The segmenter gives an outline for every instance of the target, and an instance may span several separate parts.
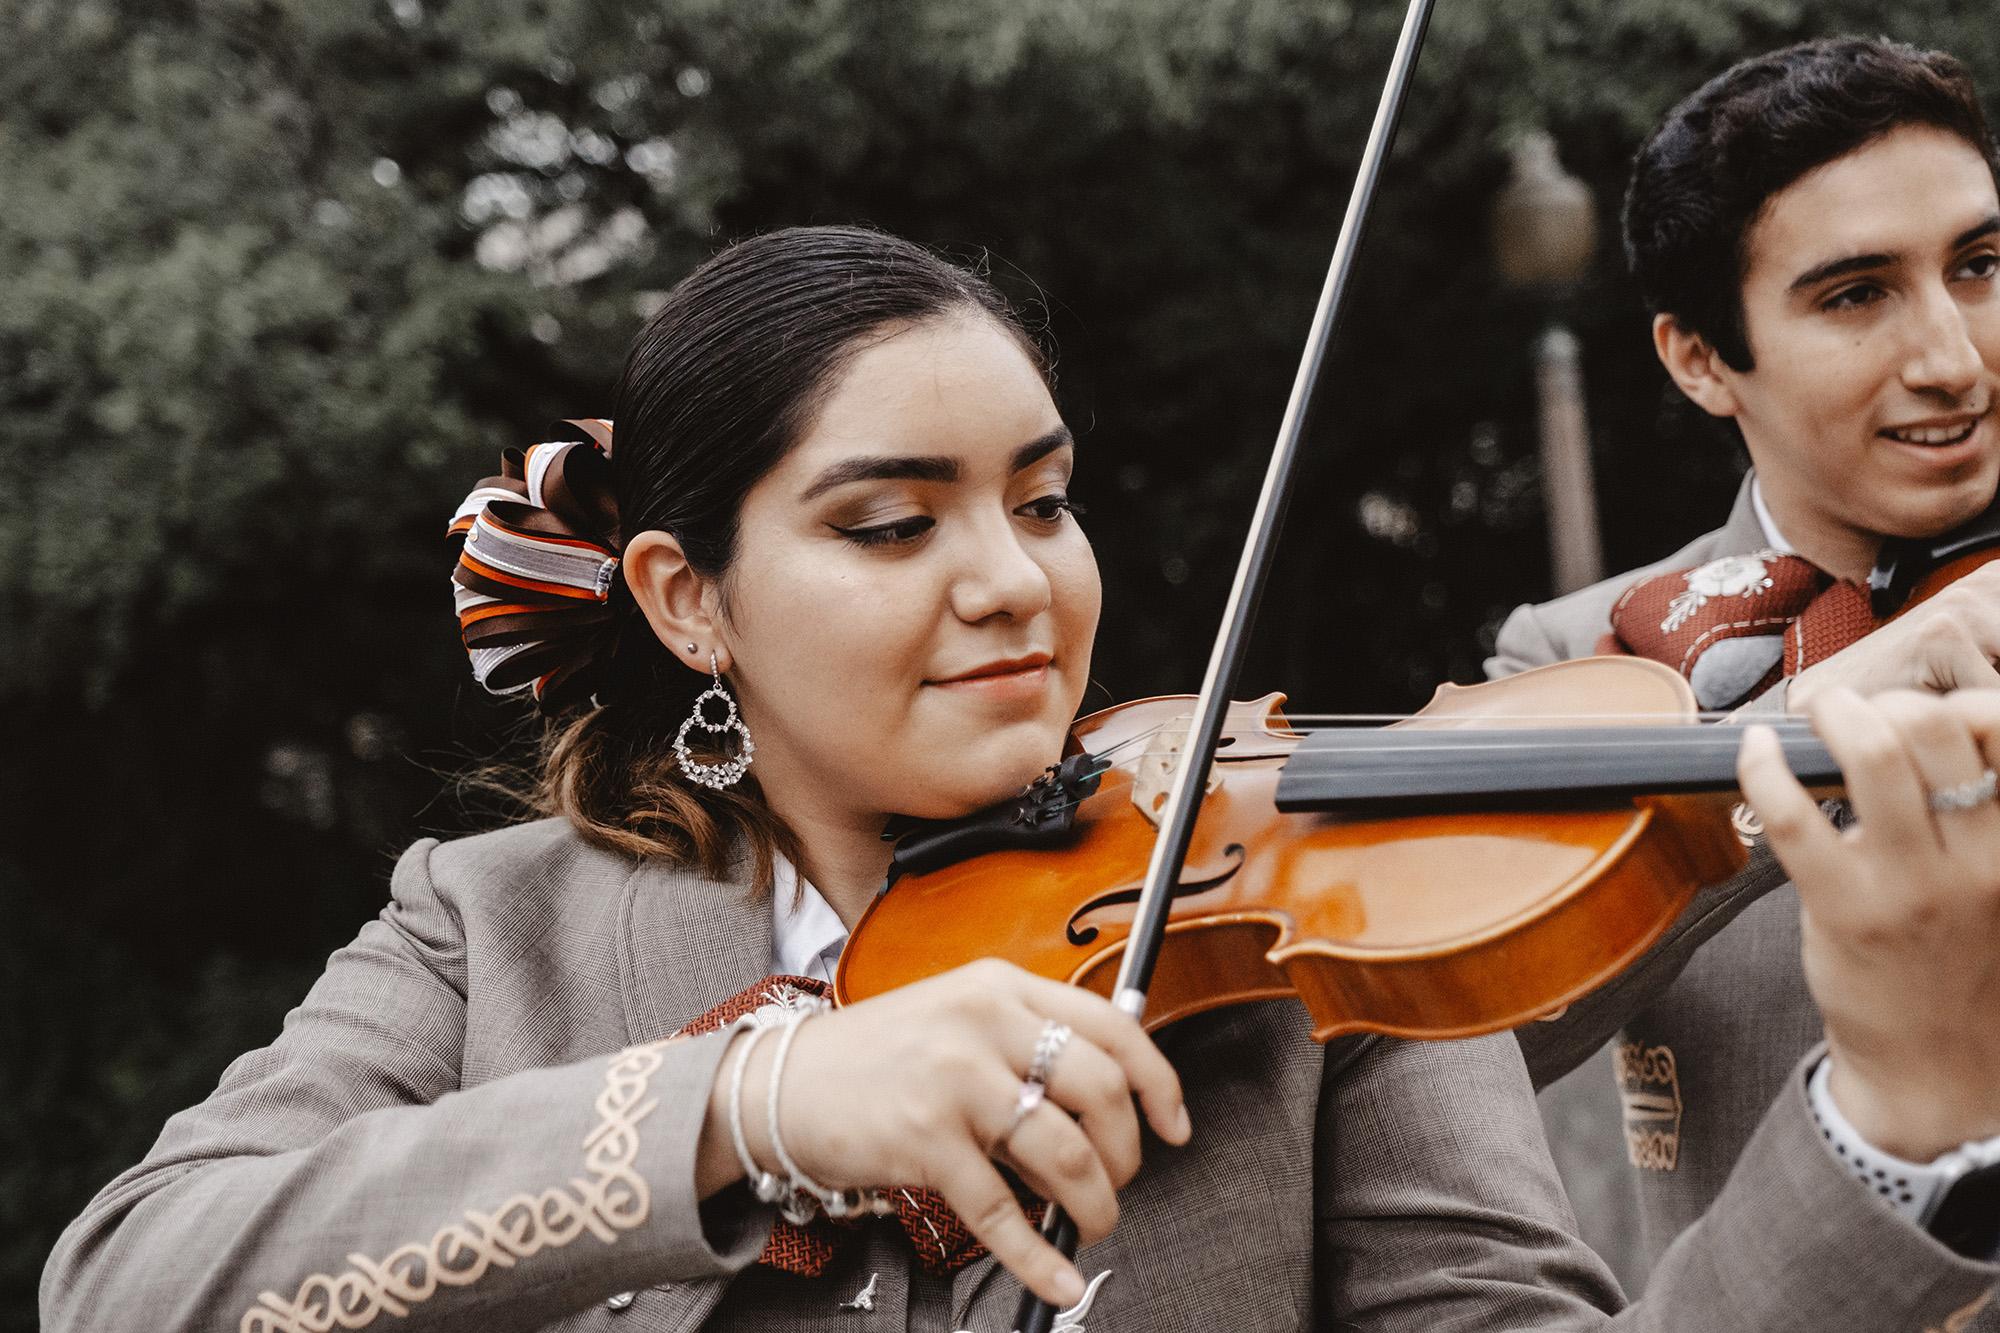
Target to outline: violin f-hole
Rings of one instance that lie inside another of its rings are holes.
[[[1081,947],[1093,943],[1101,933],[1097,926],[1079,925],[1081,919],[1100,908],[1137,902],[1142,891],[1141,887],[1132,886],[1105,893],[1082,904],[1073,912],[1065,925],[1065,935],[1070,944]],[[1176,883],[1171,896],[1175,899],[1193,896],[1224,885],[1239,873],[1244,863],[1245,849],[1241,843],[1233,843],[1224,848],[1223,855],[1229,864],[1219,871],[1200,879],[1182,879]]]

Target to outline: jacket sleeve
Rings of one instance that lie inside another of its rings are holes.
[[[1666,1252],[1642,1299],[1628,1306],[1604,1264],[1581,1242],[1548,1153],[1525,1070],[1512,1043],[1497,1037],[1446,1043],[1368,1041],[1344,1059],[1330,1057],[1321,1106],[1318,1219],[1321,1301],[1336,1327],[1396,1333],[1456,1330],[1617,1330],[1621,1333],[1683,1333],[1690,1329],[1755,1329],[1762,1333],[1851,1333],[1958,1328],[2000,1284],[2000,1266],[1962,1259],[1885,1207],[1833,1160],[1811,1125],[1802,1072],[1773,1105],[1714,1206]]]
[[[1565,654],[1549,629],[1543,622],[1537,607],[1531,604],[1522,604],[1507,616],[1496,636],[1493,655],[1486,660],[1484,668],[1487,679],[1494,680],[1565,659]]]
[[[527,1071],[461,1090],[467,960],[459,917],[430,874],[430,840],[411,849],[396,867],[390,906],[337,954],[272,1045],[235,1060],[207,1101],[172,1118],[146,1159],[110,1183],[60,1237],[41,1282],[46,1330],[239,1330],[243,1333],[317,1333],[332,1327],[530,1329],[620,1290],[729,1272],[755,1259],[768,1216],[704,1214],[693,1189],[696,1145],[726,1035],[656,1042],[564,1066]]]

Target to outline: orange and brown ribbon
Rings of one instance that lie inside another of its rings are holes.
[[[600,659],[616,623],[610,601],[616,586],[622,544],[611,476],[612,422],[599,419],[571,420],[586,436],[585,440],[547,442],[503,453],[501,474],[483,479],[457,508],[447,534],[463,542],[453,578],[456,610],[476,680],[492,693],[506,695],[529,689],[544,713],[553,714],[592,695],[598,683]]]

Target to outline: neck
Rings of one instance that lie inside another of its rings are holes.
[[[819,891],[851,931],[877,897],[888,871],[893,847],[880,838],[883,821],[878,819],[871,829],[856,837],[817,837],[795,823],[791,824],[801,843],[801,873]]]
[[[1793,494],[1786,484],[1759,473],[1758,486],[1773,519],[1799,555],[1834,577],[1864,583],[1878,558],[1882,542],[1881,535],[1860,531],[1817,509],[1802,496]]]
[[[799,872],[826,900],[850,930],[874,900],[886,876],[894,848],[880,837],[887,819],[881,813],[844,809],[817,798],[824,783],[796,782],[775,763],[758,775],[767,803],[797,838]],[[757,759],[763,767],[766,752],[760,748]]]

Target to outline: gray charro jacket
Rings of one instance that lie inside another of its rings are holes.
[[[1614,1067],[1623,1106],[1628,1160],[1636,1178],[1645,1248],[1655,1260],[1722,1199],[1772,1103],[1796,1099],[1800,1062],[1823,1038],[1822,1021],[1803,977],[1798,895],[1760,838],[1744,871],[1732,880],[1704,889],[1664,940],[1637,966],[1551,1023],[1534,1024],[1518,1033],[1538,1087],[1580,1064],[1617,1033]],[[1665,559],[1544,604],[1519,607],[1504,624],[1486,668],[1490,679],[1596,652],[1617,597],[1641,578],[1763,549],[1769,544],[1754,509],[1747,476],[1725,523]],[[1747,718],[1783,712],[1786,690],[1782,683],[1738,711]],[[1976,1328],[2000,1330],[2000,1299],[1980,1313]]]
[[[661,1040],[769,970],[770,910],[744,887],[591,849],[559,822],[540,822],[451,843],[419,842],[397,865],[390,904],[329,966],[273,1044],[236,1061],[208,1101],[173,1118],[146,1159],[106,1187],[59,1240],[41,1286],[48,1333],[369,1329],[768,1330],[1009,1329],[1018,1287],[988,1259],[941,1280],[925,1273],[892,1223],[873,1222],[827,1277],[807,1281],[753,1266],[771,1217],[737,1187],[698,1207],[692,1185],[697,1136],[726,1037]],[[1297,1006],[1267,1002],[1186,1021],[1161,1039],[1185,1079],[1196,1139],[1183,1151],[1152,1144],[1114,1236],[1080,1256],[1086,1276],[1109,1272],[1086,1320],[1094,1333],[1355,1328],[1400,1333],[1501,1329],[1779,1330],[1818,1333],[1935,1328],[1991,1290],[2000,1269],[1959,1259],[1876,1205],[1838,1170],[1814,1136],[1801,1092],[1780,1097],[1709,1216],[1668,1254],[1643,1305],[1622,1314],[1610,1275],[1578,1240],[1545,1147],[1519,1048],[1507,1037],[1435,1045],[1358,1038],[1316,1047]],[[874,1277],[873,1311],[839,1309]]]

